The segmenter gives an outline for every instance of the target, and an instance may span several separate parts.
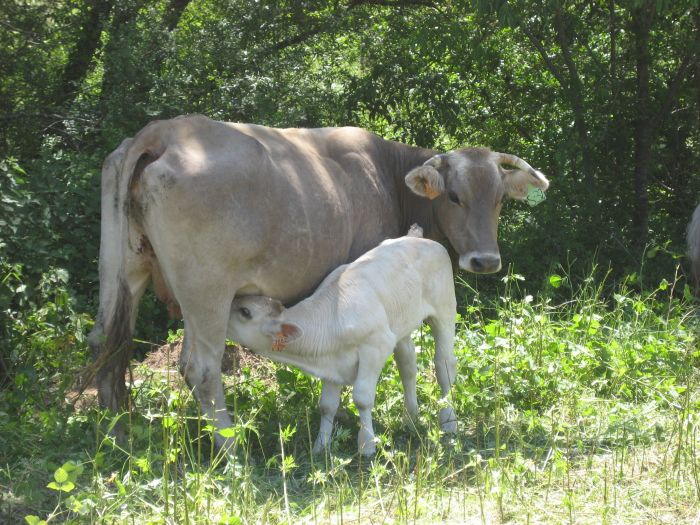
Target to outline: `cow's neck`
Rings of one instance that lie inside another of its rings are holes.
[[[400,232],[403,236],[412,224],[417,224],[423,228],[424,237],[442,242],[445,238],[434,216],[433,201],[415,194],[409,189],[405,182],[405,177],[410,170],[421,165],[431,157],[439,153],[435,150],[415,147],[395,142],[389,142],[389,153],[387,160],[387,171],[391,174],[398,196],[401,215]]]

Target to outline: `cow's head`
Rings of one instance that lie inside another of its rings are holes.
[[[474,273],[491,273],[500,270],[501,262],[497,239],[497,229],[499,216],[503,202],[508,197],[520,200],[526,200],[531,186],[545,191],[550,184],[542,173],[534,169],[521,159],[513,155],[498,153],[485,149],[464,149],[449,153],[436,155],[408,173],[404,181],[414,193],[432,200],[438,225],[458,254],[460,267]]]

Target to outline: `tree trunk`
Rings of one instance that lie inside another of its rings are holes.
[[[65,66],[60,80],[51,98],[52,106],[61,106],[73,99],[81,84],[88,72],[95,53],[99,46],[102,30],[112,8],[112,2],[107,0],[86,0],[85,5],[86,12],[80,25],[80,35],[75,46],[71,51]]]
[[[168,31],[173,31],[178,24],[181,17],[184,11],[190,2],[190,0],[170,0],[169,4],[164,16],[164,23]]]
[[[584,95],[585,91],[575,62],[571,53],[571,36],[566,24],[565,14],[562,7],[558,5],[554,14],[554,23],[558,42],[561,49],[561,53],[568,72],[566,85],[561,85],[570,105],[574,116],[574,129],[578,137],[581,150],[583,178],[591,194],[595,195],[595,182],[593,170],[593,154],[591,150],[586,116]]]
[[[648,186],[652,165],[652,155],[653,129],[651,101],[649,88],[650,78],[650,59],[649,45],[650,29],[654,15],[654,8],[652,2],[647,0],[643,5],[633,11],[631,27],[634,35],[634,48],[636,67],[636,107],[637,117],[634,122],[634,148],[635,152],[634,165],[634,205],[632,217],[632,226],[633,244],[638,248],[643,248],[648,238],[648,221],[649,215]]]

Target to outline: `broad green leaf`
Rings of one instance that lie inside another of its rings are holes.
[[[236,436],[236,430],[232,427],[229,427],[219,430],[219,434],[223,437],[227,439]]]
[[[53,490],[65,492],[67,493],[72,491],[75,487],[74,483],[70,481],[66,481],[62,483],[50,482],[46,487]]]
[[[563,280],[561,276],[555,274],[549,277],[549,281],[550,285],[554,288],[559,288],[561,285]]]
[[[61,467],[54,472],[54,478],[56,482],[60,484],[65,482],[68,481],[69,477],[68,473]]]

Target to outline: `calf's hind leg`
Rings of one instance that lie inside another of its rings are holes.
[[[404,391],[405,407],[410,420],[409,423],[417,421],[419,409],[418,408],[416,388],[417,365],[415,348],[409,335],[398,342],[394,350],[394,355]]]

